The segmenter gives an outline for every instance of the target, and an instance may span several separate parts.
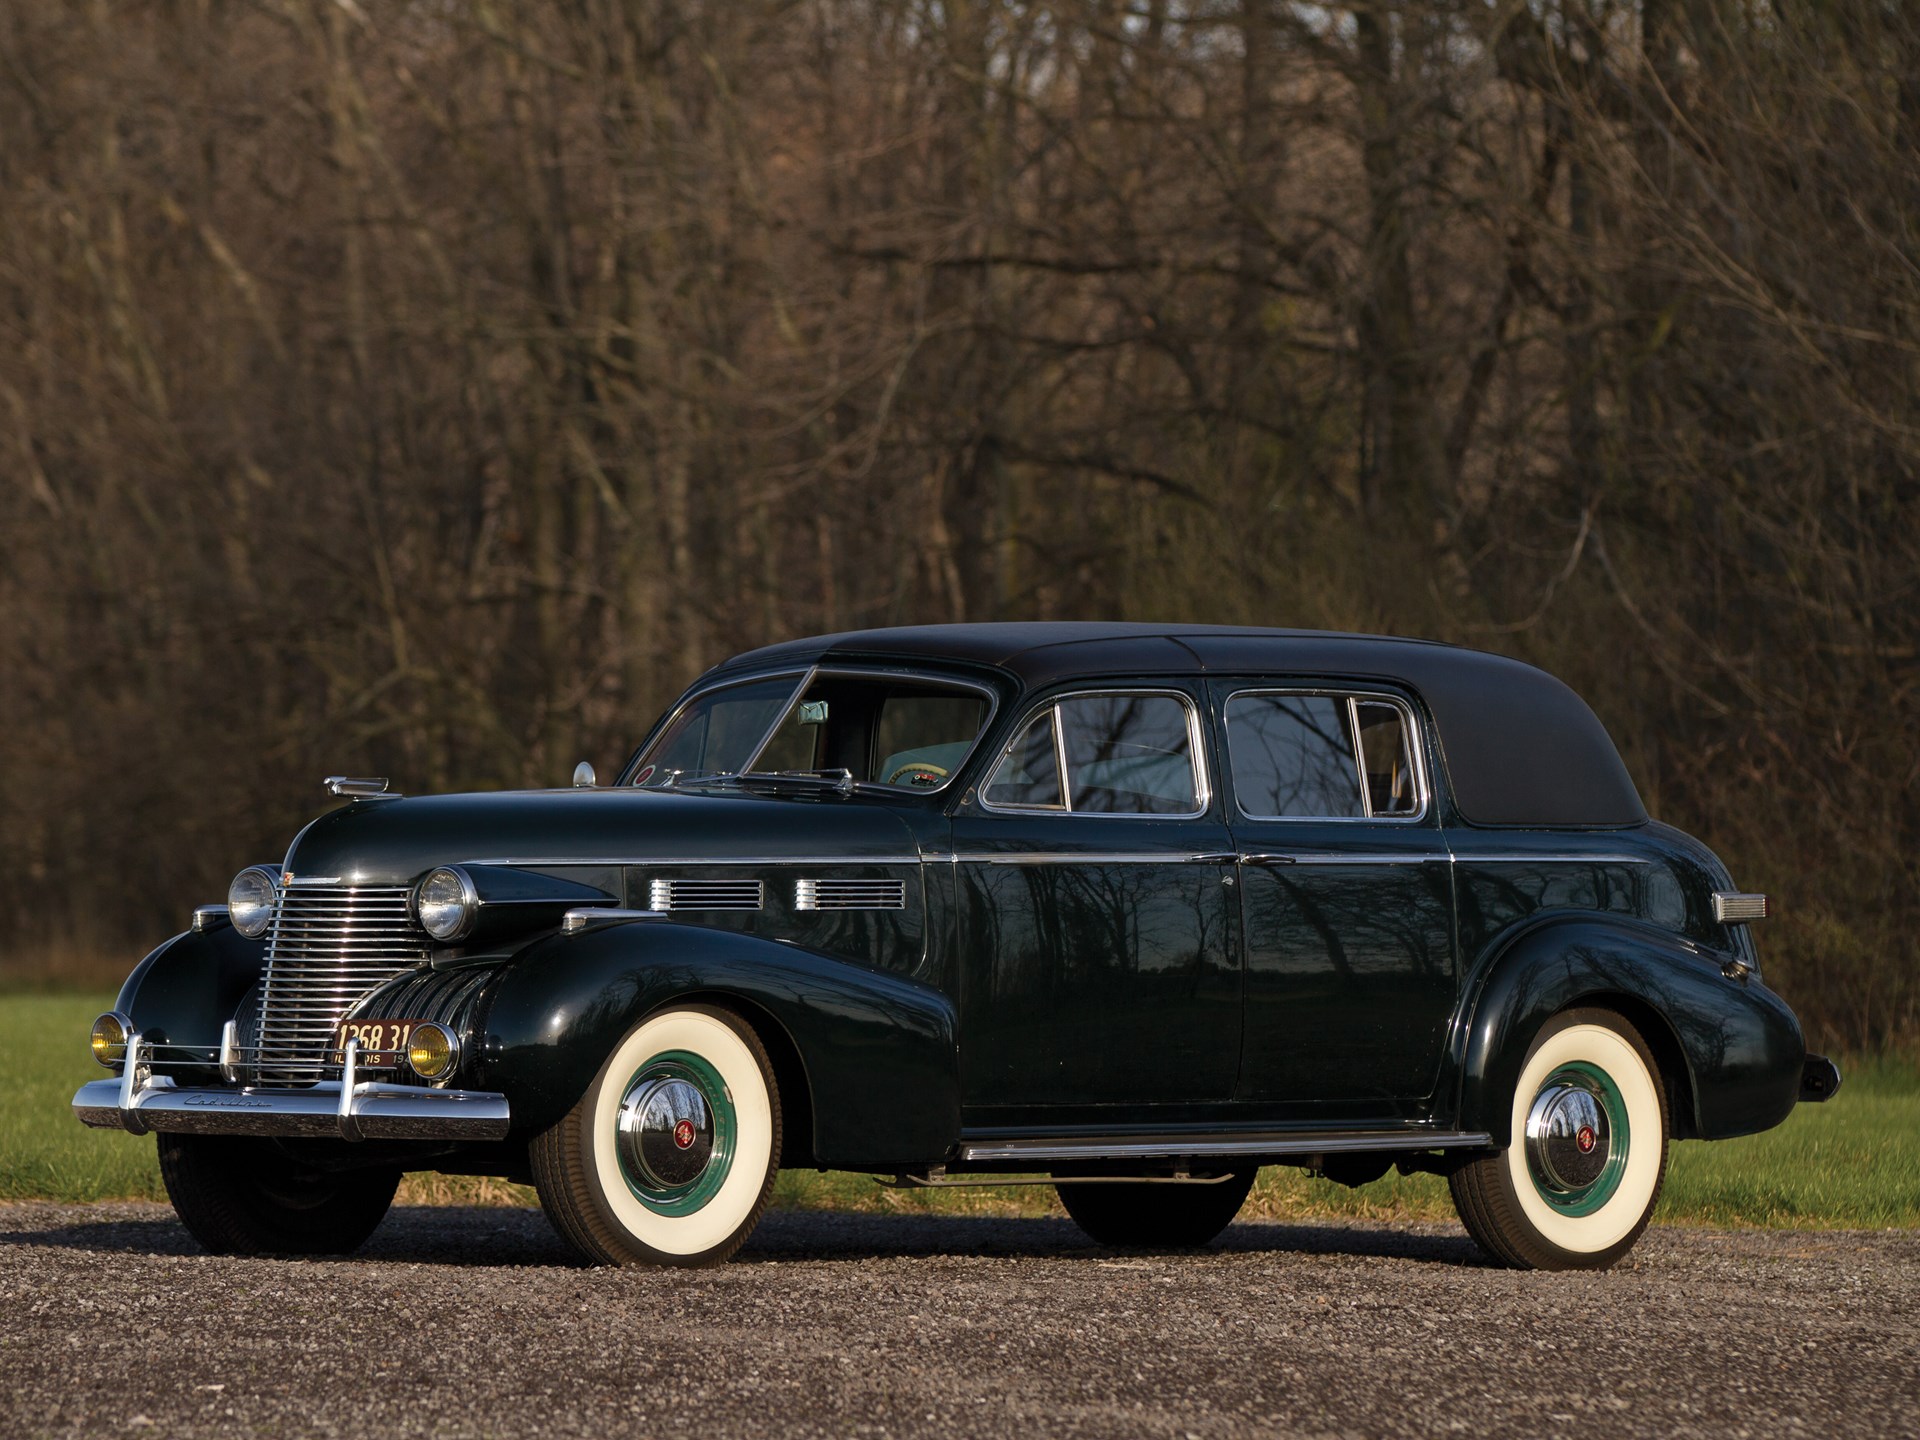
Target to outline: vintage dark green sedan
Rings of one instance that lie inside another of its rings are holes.
[[[1699,841],[1651,820],[1603,726],[1567,686],[1520,662],[1433,643],[1309,632],[1085,624],[948,626],[849,633],[782,644],[734,658],[698,680],[606,788],[583,766],[571,790],[401,798],[378,780],[329,780],[345,803],[306,826],[278,865],[252,867],[136,968],[91,1040],[112,1077],[82,1086],[73,1104],[84,1123],[157,1135],[162,1173],[181,1220],[214,1252],[350,1252],[376,1228],[408,1169],[531,1180],[559,1234],[593,1262],[698,1265],[724,1261],[756,1227],[781,1165],[862,1171],[915,1187],[1041,1175],[1093,1239],[1125,1247],[1202,1245],[1234,1218],[1261,1164],[1297,1164],[1357,1186],[1397,1168],[1446,1174],[1468,1231],[1498,1262],[1549,1268],[1608,1266],[1648,1224],[1673,1140],[1763,1131],[1839,1083],[1761,976],[1748,925],[1768,912]]]

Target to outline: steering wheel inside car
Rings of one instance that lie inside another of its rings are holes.
[[[920,774],[943,779],[950,773],[946,768],[925,762],[911,762],[896,768],[887,778],[886,783],[890,785],[899,784],[903,778],[911,775]]]

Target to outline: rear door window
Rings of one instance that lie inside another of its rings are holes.
[[[1234,695],[1226,707],[1228,742],[1236,800],[1243,812],[1255,816],[1357,818],[1365,815],[1353,736],[1344,699],[1319,695]]]
[[[1302,692],[1243,692],[1229,697],[1225,709],[1229,763],[1238,809],[1249,818],[1416,818],[1425,808],[1407,714],[1401,703],[1381,698]]]

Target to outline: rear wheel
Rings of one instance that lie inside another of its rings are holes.
[[[1604,1269],[1625,1255],[1648,1225],[1665,1176],[1668,1127],[1667,1098],[1658,1068],[1641,1035],[1624,1017],[1602,1008],[1566,1011],[1545,1026],[1529,1052],[1512,1100],[1510,1145],[1498,1154],[1474,1160],[1450,1177],[1450,1187],[1463,1223],[1483,1250],[1508,1265],[1541,1269]]]
[[[397,1167],[328,1172],[303,1165],[270,1140],[162,1133],[157,1136],[160,1171],[170,1199],[182,1223],[203,1248],[215,1254],[346,1254],[357,1250],[371,1235],[389,1210],[401,1176]]]
[[[1122,1248],[1189,1248],[1207,1245],[1235,1218],[1250,1190],[1257,1171],[1251,1169],[1232,1173],[1216,1183],[1058,1183],[1055,1189],[1072,1220],[1095,1241]]]
[[[594,1264],[695,1266],[721,1264],[741,1246],[758,1223],[772,1194],[781,1140],[781,1109],[769,1059],[757,1035],[738,1015],[718,1007],[688,1006],[657,1013],[639,1024],[618,1044],[577,1106],[531,1145],[532,1169],[542,1206],[558,1233]]]

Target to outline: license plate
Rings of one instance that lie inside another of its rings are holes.
[[[390,1068],[396,1066],[404,1059],[412,1030],[420,1020],[361,1019],[341,1023],[337,1030],[333,1063],[344,1063],[344,1051],[348,1039],[358,1040],[357,1064],[373,1068]]]

